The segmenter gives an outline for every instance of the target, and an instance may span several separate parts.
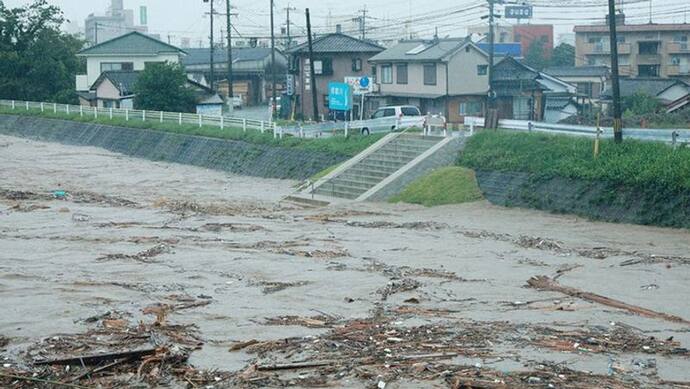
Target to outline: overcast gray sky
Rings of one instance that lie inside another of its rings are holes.
[[[460,36],[466,34],[465,27],[486,23],[480,16],[487,13],[484,0],[350,0],[276,0],[276,32],[285,22],[286,13],[283,9],[289,5],[298,9],[292,11],[293,35],[304,35],[304,9],[310,6],[315,33],[334,30],[336,24],[342,24],[345,31],[354,33],[356,27],[352,20],[361,9],[367,8],[369,36],[375,38],[396,38],[407,32],[415,32],[422,37],[431,37],[437,27],[442,35]],[[208,36],[208,17],[203,14],[208,11],[208,4],[200,0],[125,0],[125,8],[134,8],[136,16],[140,5],[148,6],[149,30],[164,37],[170,35],[174,44],[178,43],[180,37],[189,37],[194,44]],[[589,24],[603,19],[606,13],[606,0],[533,0],[536,18],[531,22],[555,24],[557,34],[571,32],[574,24]],[[268,36],[269,0],[231,0],[239,15],[233,20],[241,36]],[[60,6],[68,18],[82,25],[85,17],[91,13],[104,14],[111,0],[48,0],[53,4]],[[653,13],[656,22],[684,22],[686,5],[686,0],[653,0]],[[649,20],[649,0],[625,0],[624,6],[631,22],[643,23]],[[29,0],[3,0],[7,6],[15,6],[29,3]],[[218,8],[222,13],[225,9],[225,0],[215,0]],[[407,26],[403,21],[411,17],[420,21]],[[223,27],[222,20],[218,19],[218,31]]]

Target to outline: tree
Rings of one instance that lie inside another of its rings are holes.
[[[551,60],[551,66],[575,66],[575,47],[566,43],[562,43],[553,49],[553,54]]]
[[[84,46],[84,42],[76,37],[60,31],[60,26],[66,21],[59,7],[49,5],[46,0],[35,0],[32,4],[14,8],[8,8],[0,0],[0,98],[41,101],[53,101],[63,103],[74,103],[78,101],[74,90],[75,76],[83,67],[83,62],[75,55]]]
[[[546,48],[547,40],[542,37],[534,40],[529,47],[525,56],[525,62],[527,65],[540,71],[548,65],[549,61],[546,54]]]
[[[171,63],[167,63],[154,64],[147,66],[144,71],[140,74],[134,86],[134,91],[136,95],[134,103],[137,109],[152,110],[175,112],[193,112],[195,109],[195,98],[193,92],[186,86],[187,82],[187,77],[182,67],[178,64]]]
[[[662,105],[656,98],[645,93],[641,92],[636,92],[635,94],[623,98],[622,105],[623,111],[633,115],[650,115],[658,112]]]

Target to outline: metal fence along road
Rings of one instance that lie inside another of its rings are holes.
[[[574,125],[568,125],[516,120],[499,120],[499,128],[518,131],[530,131],[579,136],[596,137],[597,133],[603,138],[614,138],[613,128],[609,127],[600,127],[602,128]],[[623,128],[623,134],[624,138],[646,141],[656,141],[674,144],[686,144],[690,143],[690,129],[659,129]],[[470,132],[473,133],[475,127],[484,127],[484,118],[478,117],[465,117],[465,125],[470,127]]]

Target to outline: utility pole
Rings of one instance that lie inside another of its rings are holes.
[[[307,28],[308,42],[309,56],[311,87],[314,121],[319,122],[318,104],[317,97],[317,88],[315,76],[314,62],[313,49],[313,43],[311,27],[310,14],[309,8],[306,9],[306,18]]]
[[[488,98],[487,116],[485,121],[487,126],[494,126],[490,123],[493,121],[493,111],[495,108],[495,95],[493,77],[494,79],[494,65],[495,51],[494,14],[494,4],[495,0],[488,0],[489,4],[489,55],[488,78],[489,85]]]
[[[94,35],[95,40],[94,45],[98,44],[98,22],[95,22],[95,26],[94,24],[95,30],[95,37]]]
[[[608,0],[609,10],[609,27],[610,35],[611,57],[612,79],[613,98],[614,120],[613,126],[614,134],[614,139],[616,143],[620,143],[623,141],[622,132],[622,119],[620,95],[619,69],[618,62],[618,52],[616,16],[615,4],[615,0]]]
[[[274,117],[276,115],[277,101],[276,87],[277,81],[276,82],[275,55],[275,43],[274,20],[274,0],[270,0],[270,8],[271,6],[270,15],[271,41],[271,62],[272,84],[272,113]]]
[[[362,15],[355,18],[352,20],[359,23],[360,37],[362,40],[366,39],[366,15],[368,11],[367,12],[366,6],[362,9],[358,11],[362,13]]]
[[[290,11],[295,11],[298,9],[294,7],[291,7],[288,3],[288,6],[284,9],[287,13],[287,22],[286,29],[287,39],[287,43],[286,48],[290,48],[292,44],[291,31]]]
[[[215,75],[214,52],[214,0],[203,0],[210,3],[210,87],[212,91],[215,91],[214,85],[215,83]]]
[[[231,5],[230,0],[226,0],[227,13],[226,17],[227,27],[227,59],[228,63],[227,70],[228,72],[227,76],[228,80],[228,91],[229,109],[231,113],[234,108],[234,96],[233,73],[233,65],[232,46],[232,42]]]

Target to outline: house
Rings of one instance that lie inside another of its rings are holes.
[[[197,102],[196,109],[196,114],[210,115],[221,116],[223,113],[223,109],[225,106],[225,101],[218,93],[214,93],[201,99]]]
[[[135,71],[104,71],[93,84],[90,92],[94,95],[95,106],[102,108],[125,108],[134,109],[134,86],[138,77],[141,72]]]
[[[368,62],[370,58],[384,50],[381,46],[368,41],[352,37],[339,32],[324,35],[313,39],[312,45],[315,79],[311,80],[311,73],[308,44],[304,43],[291,48],[287,52],[290,57],[290,71],[294,78],[294,101],[296,114],[304,118],[313,118],[313,110],[312,87],[316,86],[319,114],[327,117],[331,116],[328,107],[328,84],[333,81],[344,82],[346,77],[355,77],[360,78],[366,76],[372,77],[375,75],[373,66]],[[359,103],[353,107],[353,116],[358,117],[361,108]]]
[[[446,39],[420,40],[403,41],[373,57],[369,60],[376,68],[379,105],[394,105],[409,104],[418,106],[423,113],[443,114],[449,123],[458,124],[463,122],[465,116],[483,116],[485,109],[485,105],[488,88],[488,55],[468,38],[450,38]]]
[[[675,77],[690,81],[690,50],[689,46],[690,30],[690,24],[626,24],[624,14],[618,15],[617,29],[619,70],[621,76],[646,78],[655,77]],[[576,66],[591,65],[598,65],[611,66],[610,57],[611,50],[608,21],[599,24],[574,26],[576,37]]]
[[[599,99],[606,86],[606,84],[610,77],[610,69],[606,66],[584,66],[576,67],[567,66],[563,67],[551,67],[544,69],[544,73],[548,74],[568,83],[576,85],[578,96],[584,97],[591,102]]]
[[[77,55],[86,59],[87,67],[87,75],[76,75],[76,91],[81,92],[90,91],[103,72],[121,71],[126,72],[136,72],[144,70],[146,66],[150,64],[163,62],[178,63],[187,53],[180,49],[149,36],[135,31],[95,45],[80,51]]]
[[[271,68],[271,49],[260,47],[232,47],[233,73],[233,94],[241,97],[245,105],[256,105],[266,102],[271,94],[272,81]],[[188,55],[181,59],[189,78],[203,84],[210,85],[210,48],[192,48],[186,50]],[[226,48],[214,49],[214,84],[221,95],[227,97],[229,92],[227,77],[228,73],[228,54]],[[276,49],[276,70],[279,86],[284,84],[288,61],[286,56]]]
[[[496,94],[496,101],[500,119],[509,119],[557,122],[575,114],[572,108],[575,104],[576,86],[563,81],[546,73],[538,71],[522,63],[511,57],[507,57],[494,66],[493,87]],[[569,99],[573,104],[568,103]]]
[[[629,97],[637,94],[641,94],[653,97],[666,108],[666,112],[672,112],[687,106],[690,95],[690,84],[684,81],[678,79],[658,78],[622,78],[620,81],[620,94],[622,98]],[[602,94],[602,99],[608,102],[612,101],[612,90],[609,86]]]

